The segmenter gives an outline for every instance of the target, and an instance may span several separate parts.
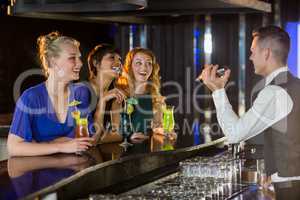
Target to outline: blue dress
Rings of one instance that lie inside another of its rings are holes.
[[[72,111],[81,110],[81,117],[87,117],[88,119],[90,132],[92,135],[93,130],[92,126],[93,122],[89,107],[90,101],[90,91],[84,84],[74,84],[72,83],[68,86],[70,90],[69,103],[75,100],[81,102],[81,104],[74,106],[69,106],[66,119],[63,123],[59,122],[44,82],[26,90],[17,101],[13,119],[10,129],[10,133],[18,136],[22,138],[27,142],[32,142],[33,140],[37,142],[45,142],[53,140],[60,137],[68,137],[73,138],[75,135],[75,121],[72,115]]]

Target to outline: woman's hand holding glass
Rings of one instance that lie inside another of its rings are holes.
[[[112,89],[108,91],[103,94],[103,100],[106,102],[114,98],[115,98],[118,103],[120,104],[125,100],[126,96],[120,89],[116,88]]]
[[[92,146],[92,143],[94,139],[89,137],[80,137],[82,138],[77,138],[71,139],[68,141],[61,142],[57,143],[57,147],[59,148],[59,152],[64,153],[73,153],[86,151],[88,148]]]
[[[76,124],[75,130],[75,138],[61,143],[61,152],[66,153],[79,153],[85,151],[90,147],[93,145],[94,139],[95,138],[89,137],[90,135],[88,128],[88,119],[85,117],[81,117],[81,114],[79,110],[77,110],[73,112],[72,115]]]
[[[94,141],[94,138],[89,137],[89,133],[87,129],[87,120],[86,118],[76,118],[76,116],[75,115],[76,121],[75,134],[75,138],[64,137],[58,138],[52,141],[51,143],[56,144],[58,148],[58,152],[65,153],[76,153],[80,152],[85,151],[90,147],[91,147]],[[85,122],[86,124],[78,123],[80,122]]]

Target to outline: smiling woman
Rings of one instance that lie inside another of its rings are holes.
[[[96,143],[103,143],[120,141],[122,140],[121,136],[117,133],[116,129],[112,127],[111,117],[112,109],[112,102],[115,100],[120,103],[122,102],[125,96],[120,90],[114,87],[115,81],[119,76],[122,70],[121,58],[117,49],[109,44],[99,44],[90,51],[88,57],[89,74],[90,74],[89,80],[89,84],[91,88],[92,98],[92,102],[93,114],[95,123],[98,128],[96,131],[95,137]]]
[[[71,83],[71,81],[79,79],[79,74],[82,64],[80,57],[79,42],[70,37],[60,35],[57,31],[38,38],[39,56],[41,64],[47,78],[46,82],[44,82],[26,90],[17,101],[16,107],[7,142],[8,152],[10,156],[28,156],[52,154],[60,152],[69,153],[84,151],[90,146],[93,139],[88,137],[82,138],[74,138],[75,122],[72,113],[80,113],[82,117],[88,118],[90,123],[93,122],[88,109],[89,103],[89,91],[85,86]],[[75,101],[81,103],[72,107],[70,103]]]
[[[159,75],[160,67],[153,52],[148,49],[137,47],[127,53],[124,68],[122,76],[118,80],[117,87],[121,88],[128,93],[128,97],[127,104],[135,104],[130,106],[131,108],[129,113],[128,109],[126,113],[130,115],[131,131],[129,138],[131,143],[136,143],[131,149],[137,149],[141,147],[141,149],[149,144],[148,140],[150,135],[159,134],[167,137],[162,128],[162,108],[165,104],[164,99],[160,92],[160,77]],[[113,116],[114,124],[119,124],[120,120],[120,114],[116,112]],[[114,103],[112,108],[116,109],[122,105]],[[135,103],[130,103],[129,100],[135,100]],[[143,145],[137,145],[141,143]]]

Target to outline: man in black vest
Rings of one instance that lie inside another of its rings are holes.
[[[292,200],[300,200],[300,80],[292,76],[288,70],[287,61],[290,45],[290,39],[287,33],[281,28],[274,26],[266,26],[253,31],[253,39],[251,47],[251,54],[250,59],[253,63],[255,69],[255,73],[264,77],[265,83],[255,99],[251,107],[245,114],[240,117],[236,115],[231,106],[228,99],[224,88],[230,76],[230,70],[226,70],[224,76],[220,77],[216,76],[217,65],[206,65],[202,73],[201,77],[205,85],[211,90],[217,113],[217,119],[224,133],[227,137],[230,143],[235,143],[246,140],[260,134],[264,134],[264,149],[265,163],[267,175],[271,176],[272,181],[275,187],[276,197],[277,200],[285,199]]]

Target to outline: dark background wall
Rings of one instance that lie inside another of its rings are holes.
[[[143,27],[147,34],[147,48],[153,50],[161,67],[161,79],[163,84],[172,80],[182,87],[181,101],[175,97],[167,99],[168,103],[177,107],[175,118],[181,133],[185,127],[186,134],[181,134],[178,142],[180,146],[187,146],[193,143],[192,127],[194,120],[199,120],[201,125],[204,120],[203,114],[196,111],[195,106],[214,109],[212,101],[205,102],[199,97],[194,105],[191,96],[196,88],[200,86],[194,80],[204,63],[203,41],[204,37],[204,14],[195,16],[164,16],[153,22],[145,25],[131,24],[134,28],[133,46],[141,46],[139,36]],[[13,113],[14,103],[12,91],[15,80],[20,74],[26,70],[39,67],[36,57],[36,40],[39,35],[48,33],[54,30],[58,30],[64,34],[78,39],[81,43],[82,59],[86,61],[87,52],[95,45],[102,42],[112,43],[119,47],[124,58],[129,49],[130,25],[117,23],[94,23],[57,20],[24,18],[1,16],[0,21],[1,26],[0,37],[0,113]],[[231,80],[234,84],[228,91],[228,95],[235,111],[238,110],[238,77],[239,66],[238,50],[239,14],[211,14],[213,41],[212,63],[227,65],[231,68],[232,72]],[[250,107],[251,89],[260,78],[254,74],[252,63],[248,60],[252,38],[251,33],[253,29],[263,24],[263,18],[261,14],[246,14],[246,21],[246,99],[246,108]],[[292,0],[287,2],[283,1],[281,9],[282,13],[281,18],[283,25],[287,20],[299,20],[299,0]],[[44,77],[38,76],[27,78],[22,86],[22,90],[42,81]],[[195,64],[195,53],[194,44],[195,26],[199,31],[198,51],[200,58],[199,63]],[[175,87],[163,85],[162,94],[167,96],[179,91]],[[82,81],[87,79],[86,62],[82,71]],[[204,86],[199,88],[198,94],[208,93]],[[213,115],[212,123],[216,122],[215,114]],[[274,23],[270,19],[268,23]]]
[[[174,105],[176,109],[175,116],[178,132],[180,132],[180,140],[177,141],[179,146],[191,145],[193,141],[191,135],[191,129],[194,117],[194,105],[192,101],[192,96],[194,84],[194,78],[197,75],[194,70],[193,43],[193,32],[194,18],[190,16],[183,16],[185,17],[167,18],[159,24],[151,25],[149,33],[148,44],[149,48],[155,52],[160,62],[161,70],[162,90],[162,94],[168,97],[166,101],[169,105]],[[180,90],[173,84],[174,82],[181,86]]]
[[[196,103],[193,102],[193,91],[200,86],[194,81],[204,63],[204,52],[203,48],[204,32],[204,15],[199,16],[188,16],[162,17],[157,23],[151,23],[146,25],[147,38],[147,47],[153,50],[161,67],[162,95],[168,96],[177,93],[176,97],[168,98],[167,103],[175,106],[176,110],[175,117],[179,134],[178,146],[187,146],[192,145],[194,141],[193,130],[193,123],[198,119],[200,126],[204,121],[204,113],[196,111],[195,105],[204,110],[208,108],[215,110],[212,101],[205,101],[201,98],[197,98]],[[77,39],[81,42],[82,58],[85,62],[87,52],[95,45],[101,42],[113,43],[121,49],[123,58],[129,50],[130,24],[106,24],[77,22],[57,20],[21,18],[13,17],[1,17],[0,48],[0,113],[12,113],[14,108],[14,103],[12,91],[15,80],[21,73],[29,69],[35,68],[39,68],[36,55],[36,39],[39,35],[47,33],[54,30],[58,30],[65,35],[71,36]],[[227,14],[225,15],[212,15],[212,24],[213,44],[212,63],[226,65],[230,67],[232,71],[231,81],[235,84],[228,90],[229,97],[236,112],[238,108],[238,72],[239,68],[238,61],[238,14]],[[199,31],[199,46],[200,62],[196,66],[194,62],[194,38],[195,24],[197,24]],[[21,89],[25,89],[39,82],[43,81],[43,77],[39,76],[28,77],[23,84]],[[140,32],[143,25],[134,24],[135,34],[133,38],[133,46],[140,46]],[[86,62],[82,72],[81,80],[87,80]],[[208,93],[204,86],[201,86],[196,94],[201,95]],[[174,86],[166,86],[166,83],[172,81],[179,86],[182,93],[179,93],[178,88]],[[214,114],[211,123],[216,123],[216,118]],[[222,137],[221,132],[217,137]]]
[[[57,20],[39,19],[12,17],[1,16],[0,21],[1,28],[0,35],[0,113],[8,113],[13,112],[14,107],[13,92],[13,88],[15,81],[20,74],[25,71],[34,68],[39,68],[39,65],[37,57],[36,40],[39,35],[46,34],[52,31],[58,31],[65,35],[73,37],[80,41],[83,61],[86,61],[87,52],[95,45],[101,42],[113,43],[115,30],[113,25],[107,24],[77,22]],[[44,80],[42,76],[35,76],[33,77],[29,77],[24,82],[22,86],[22,90]],[[87,74],[87,69],[85,64],[82,71],[82,78],[86,80]]]
[[[176,107],[175,117],[179,135],[178,146],[188,146],[194,144],[193,125],[195,121],[199,121],[200,125],[204,123],[204,110],[209,109],[214,110],[214,106],[212,100],[208,100],[201,97],[196,97],[196,104],[193,100],[194,91],[197,90],[197,95],[210,94],[205,87],[194,81],[204,64],[204,47],[203,49],[205,27],[204,24],[204,15],[197,16],[187,16],[161,17],[159,22],[155,23],[147,24],[147,47],[153,50],[159,62],[161,69],[162,94],[167,97],[167,103]],[[238,52],[239,14],[228,14],[222,15],[211,15],[213,43],[212,63],[217,64],[226,65],[230,67],[232,71],[231,79],[233,86],[228,89],[229,97],[235,111],[238,111],[238,79],[239,63]],[[123,25],[118,28],[116,39],[116,43],[123,51],[127,52],[129,48],[128,43],[124,38],[128,37],[131,28],[130,25]],[[195,27],[198,28],[199,39],[198,43],[199,49],[197,50],[200,55],[200,62],[196,65],[194,56],[195,54],[194,44],[195,34]],[[135,24],[136,35],[133,39],[134,46],[140,46],[139,33],[143,25],[139,25]],[[171,81],[177,83],[180,87],[182,93],[178,93],[178,88],[172,84],[168,85]],[[216,116],[213,114],[211,123],[216,125]],[[213,138],[217,138],[223,136],[220,130],[218,135]],[[195,108],[200,106],[202,113]]]

